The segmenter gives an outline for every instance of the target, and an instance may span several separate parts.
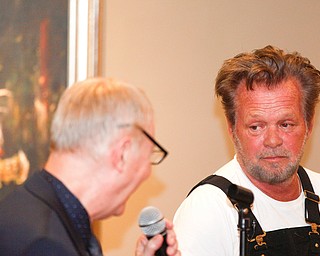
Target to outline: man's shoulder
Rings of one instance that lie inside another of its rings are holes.
[[[19,226],[20,225],[24,225],[28,226],[28,223],[36,222],[40,225],[43,220],[42,216],[47,216],[51,215],[52,210],[47,203],[34,193],[30,192],[26,187],[26,185],[29,181],[28,180],[23,184],[18,186],[4,198],[0,202],[0,223],[1,227],[15,224]],[[42,197],[46,197],[43,194]],[[11,220],[8,223],[7,220]]]
[[[29,246],[33,250],[38,246],[42,245],[45,246],[49,244],[48,242],[57,241],[61,244],[61,240],[66,240],[68,245],[70,244],[70,240],[59,217],[53,209],[47,205],[45,201],[41,200],[35,195],[26,189],[25,186],[21,185],[12,192],[0,202],[0,238],[1,236],[0,247],[6,248],[10,251],[17,252],[24,250]],[[15,245],[16,241],[20,241],[19,246]],[[34,242],[38,243],[36,247],[32,246]],[[14,252],[12,255],[17,255]],[[30,255],[37,255],[35,254],[27,254]]]
[[[45,203],[41,201],[31,193],[26,190],[24,186],[19,186],[2,200],[1,199],[0,206],[0,221],[1,225],[11,225],[15,223],[19,223],[24,224],[35,221],[38,223],[42,222],[41,216],[45,213],[49,214],[51,210]],[[6,221],[10,218],[10,222]]]

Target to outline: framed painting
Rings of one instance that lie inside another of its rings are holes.
[[[47,158],[49,151],[50,123],[59,98],[64,89],[75,82],[97,74],[98,70],[99,14],[100,5],[99,0],[0,0],[0,87],[0,200],[15,186],[23,183],[31,173],[42,168]]]

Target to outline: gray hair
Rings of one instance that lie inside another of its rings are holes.
[[[81,82],[77,83],[66,89],[60,100],[52,121],[51,130],[51,151],[66,151],[85,150],[93,155],[100,155],[114,137],[120,126],[134,124],[145,126],[153,122],[153,110],[150,102],[142,90],[136,87],[114,79],[100,78],[91,78]]]

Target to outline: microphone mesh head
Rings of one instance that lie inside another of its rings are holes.
[[[166,224],[163,216],[161,212],[156,208],[152,206],[148,206],[143,209],[140,214],[139,221],[139,225],[142,231],[146,236],[151,237],[162,233],[166,228]]]

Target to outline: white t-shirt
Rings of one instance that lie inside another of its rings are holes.
[[[173,220],[180,250],[183,256],[239,256],[239,244],[238,219],[238,213],[222,190],[215,186],[208,184],[199,187],[192,192],[181,204],[176,213]],[[237,160],[235,158],[218,170],[215,174],[225,177],[231,182],[251,190],[254,195],[254,201],[252,210],[264,231],[268,231],[292,227],[307,226],[304,216],[304,200],[305,198],[303,193],[295,200],[288,202],[280,202],[269,197],[262,192],[253,185],[243,172]],[[320,195],[320,174],[316,173],[304,168],[308,174],[316,194]]]

